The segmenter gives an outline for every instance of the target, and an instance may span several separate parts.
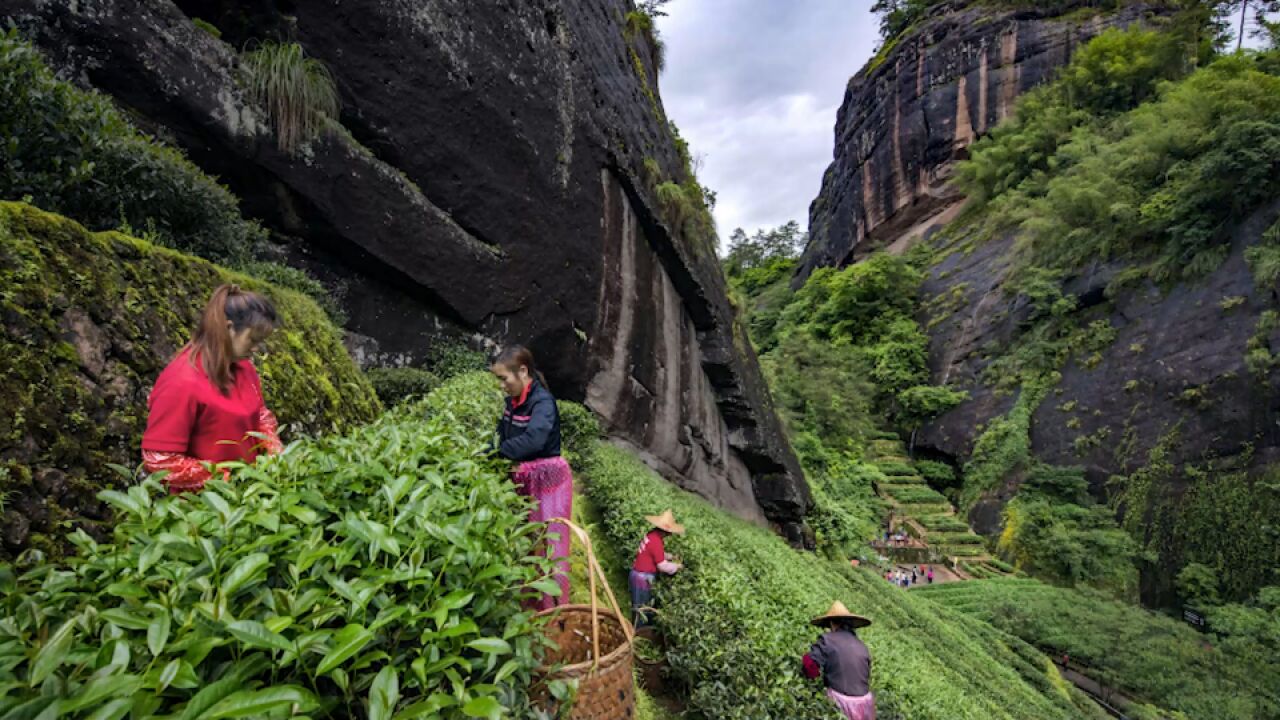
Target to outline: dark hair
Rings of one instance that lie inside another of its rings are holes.
[[[537,379],[545,387],[546,383],[545,379],[537,368],[531,351],[523,345],[513,345],[501,351],[494,359],[492,364],[500,364],[511,370],[515,371],[522,365],[526,367],[531,375]]]
[[[848,632],[856,634],[857,627],[852,619],[846,618],[836,618],[830,624],[831,628],[839,630],[840,629],[847,630]]]
[[[248,328],[263,328],[274,329],[279,321],[274,305],[267,299],[258,293],[243,290],[236,285],[224,284],[215,290],[201,316],[193,338],[183,349],[190,350],[190,361],[200,362],[206,375],[224,394],[228,392],[231,381],[231,336],[227,326],[229,320],[234,330],[238,332]]]

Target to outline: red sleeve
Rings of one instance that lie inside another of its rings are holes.
[[[258,411],[257,422],[257,430],[267,437],[259,442],[263,452],[270,455],[279,454],[284,448],[278,434],[278,423],[273,413],[263,405]]]
[[[802,661],[803,671],[806,677],[810,679],[816,679],[822,674],[818,664],[807,652],[803,657]]]
[[[148,473],[167,472],[163,480],[171,493],[201,490],[211,475],[205,464],[197,459],[180,453],[159,452],[144,450],[142,454],[144,467]]]
[[[161,373],[148,399],[149,411],[147,426],[142,439],[142,449],[161,452],[188,452],[197,411],[197,398],[173,367],[175,363],[184,361],[181,356]]]

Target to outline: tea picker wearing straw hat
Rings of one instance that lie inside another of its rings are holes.
[[[647,533],[640,544],[629,577],[629,582],[635,626],[639,628],[651,621],[652,607],[652,587],[658,573],[673,575],[683,566],[667,557],[664,539],[672,533],[683,535],[686,529],[676,521],[672,512],[669,508],[658,516],[646,516],[646,520],[655,528]]]
[[[803,658],[804,674],[811,679],[822,677],[826,686],[826,693],[848,720],[875,720],[875,697],[870,691],[871,658],[867,646],[856,636],[856,630],[871,624],[870,620],[852,613],[837,600],[826,613],[812,620],[812,624],[828,629]]]

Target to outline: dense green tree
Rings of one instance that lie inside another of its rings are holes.
[[[1137,543],[1116,524],[1113,513],[1107,506],[1094,503],[1088,494],[1086,481],[1081,469],[1036,465],[1027,474],[1015,499],[1006,506],[1004,513],[1005,526],[999,540],[1000,552],[1020,568],[1056,583],[1069,586],[1092,585],[1126,597],[1136,592],[1137,571],[1134,562],[1138,554]]]
[[[801,230],[798,223],[794,220],[772,229],[760,229],[751,237],[741,228],[735,229],[729,238],[728,251],[722,262],[727,278],[749,294],[755,294],[767,285],[785,277],[789,279],[797,257],[807,242],[807,233]]]
[[[937,4],[938,0],[876,0],[871,9],[875,13],[880,16],[880,32],[883,39],[887,41],[897,36],[903,32],[919,19],[930,6]]]
[[[1215,606],[1219,603],[1219,584],[1216,570],[1204,564],[1194,562],[1188,564],[1178,573],[1176,583],[1180,595],[1184,602],[1201,608]]]
[[[775,401],[793,434],[811,433],[826,447],[838,450],[863,441],[876,424],[873,401],[876,394],[866,357],[850,344],[826,341],[804,333],[791,333],[783,339],[777,349],[764,358],[764,366],[769,378]]]

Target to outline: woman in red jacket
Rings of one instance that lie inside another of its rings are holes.
[[[148,399],[149,417],[142,441],[143,465],[148,472],[169,471],[165,479],[171,493],[201,490],[211,475],[209,464],[230,461],[252,462],[262,451],[273,455],[281,450],[276,419],[264,404],[260,379],[250,357],[257,347],[273,332],[278,322],[275,308],[265,297],[230,284],[216,288],[200,319],[195,335],[163,369]]]

